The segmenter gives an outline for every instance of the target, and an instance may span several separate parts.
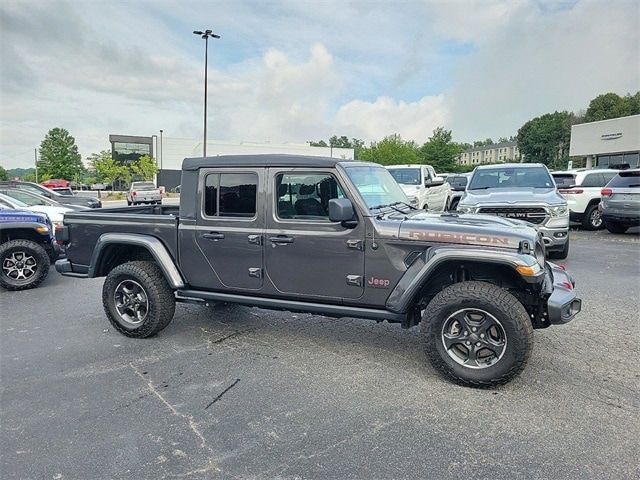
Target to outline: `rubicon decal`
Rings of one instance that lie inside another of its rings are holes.
[[[379,278],[371,276],[367,280],[367,285],[374,288],[389,288],[390,284],[390,280],[389,279]]]
[[[458,233],[431,231],[410,231],[408,234],[409,239],[415,240],[443,242],[449,243],[466,244],[504,245],[509,245],[509,239],[505,237],[494,236],[490,235],[464,234]]]

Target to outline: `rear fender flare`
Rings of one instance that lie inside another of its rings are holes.
[[[138,246],[144,248],[151,254],[163,273],[170,286],[174,289],[180,289],[185,287],[184,280],[173,259],[164,245],[158,238],[147,235],[120,233],[107,233],[100,236],[97,242],[93,252],[88,272],[88,277],[91,278],[98,276],[105,249],[105,247],[113,245],[127,245]]]
[[[411,306],[416,296],[438,267],[446,263],[452,262],[461,263],[459,262],[487,263],[498,265],[505,265],[514,269],[518,266],[530,265],[536,261],[532,256],[519,254],[515,252],[510,252],[481,249],[466,249],[443,247],[436,250],[430,254],[426,252],[419,256],[407,270],[388,297],[386,303],[386,309],[396,313],[406,313]],[[540,277],[522,277],[526,282],[538,282]],[[543,269],[540,274],[544,273]]]

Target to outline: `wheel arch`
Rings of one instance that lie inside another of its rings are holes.
[[[407,313],[423,297],[431,298],[447,286],[464,281],[471,280],[483,281],[510,288],[525,288],[528,282],[537,282],[538,278],[534,277],[525,280],[515,269],[518,265],[526,265],[519,255],[487,250],[472,250],[464,251],[449,248],[439,250],[428,259],[423,256],[414,262],[407,270],[387,299],[386,308],[391,311],[399,313]]]
[[[107,233],[100,236],[93,251],[88,273],[89,278],[105,276],[115,267],[129,261],[146,260],[154,261],[160,268],[169,284],[173,289],[184,288],[185,284],[182,275],[165,246],[158,238],[147,235],[119,233]]]

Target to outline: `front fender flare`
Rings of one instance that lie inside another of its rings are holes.
[[[100,263],[106,247],[112,245],[132,245],[145,248],[153,257],[156,262],[163,272],[166,279],[170,286],[174,289],[180,289],[185,287],[184,281],[174,261],[164,245],[158,238],[152,236],[139,234],[117,233],[105,233],[100,236],[97,242],[93,252],[88,272],[88,277],[91,278],[98,276]]]
[[[418,257],[407,270],[388,297],[386,303],[386,309],[396,313],[406,313],[409,309],[416,296],[425,283],[429,281],[429,276],[441,265],[448,262],[460,262],[489,263],[509,266],[514,269],[518,266],[531,266],[535,261],[534,257],[513,252],[484,249],[463,249],[452,247],[442,247],[433,250],[430,254],[426,252]],[[521,277],[526,281],[537,283],[540,277]]]

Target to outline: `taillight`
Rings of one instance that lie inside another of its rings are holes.
[[[601,196],[604,197],[608,197],[612,196],[613,192],[611,188],[603,188],[601,191]]]
[[[581,194],[585,191],[581,189],[559,189],[559,193],[566,194]]]
[[[137,194],[136,190],[135,192],[134,190],[132,193],[132,196],[136,196]]]

